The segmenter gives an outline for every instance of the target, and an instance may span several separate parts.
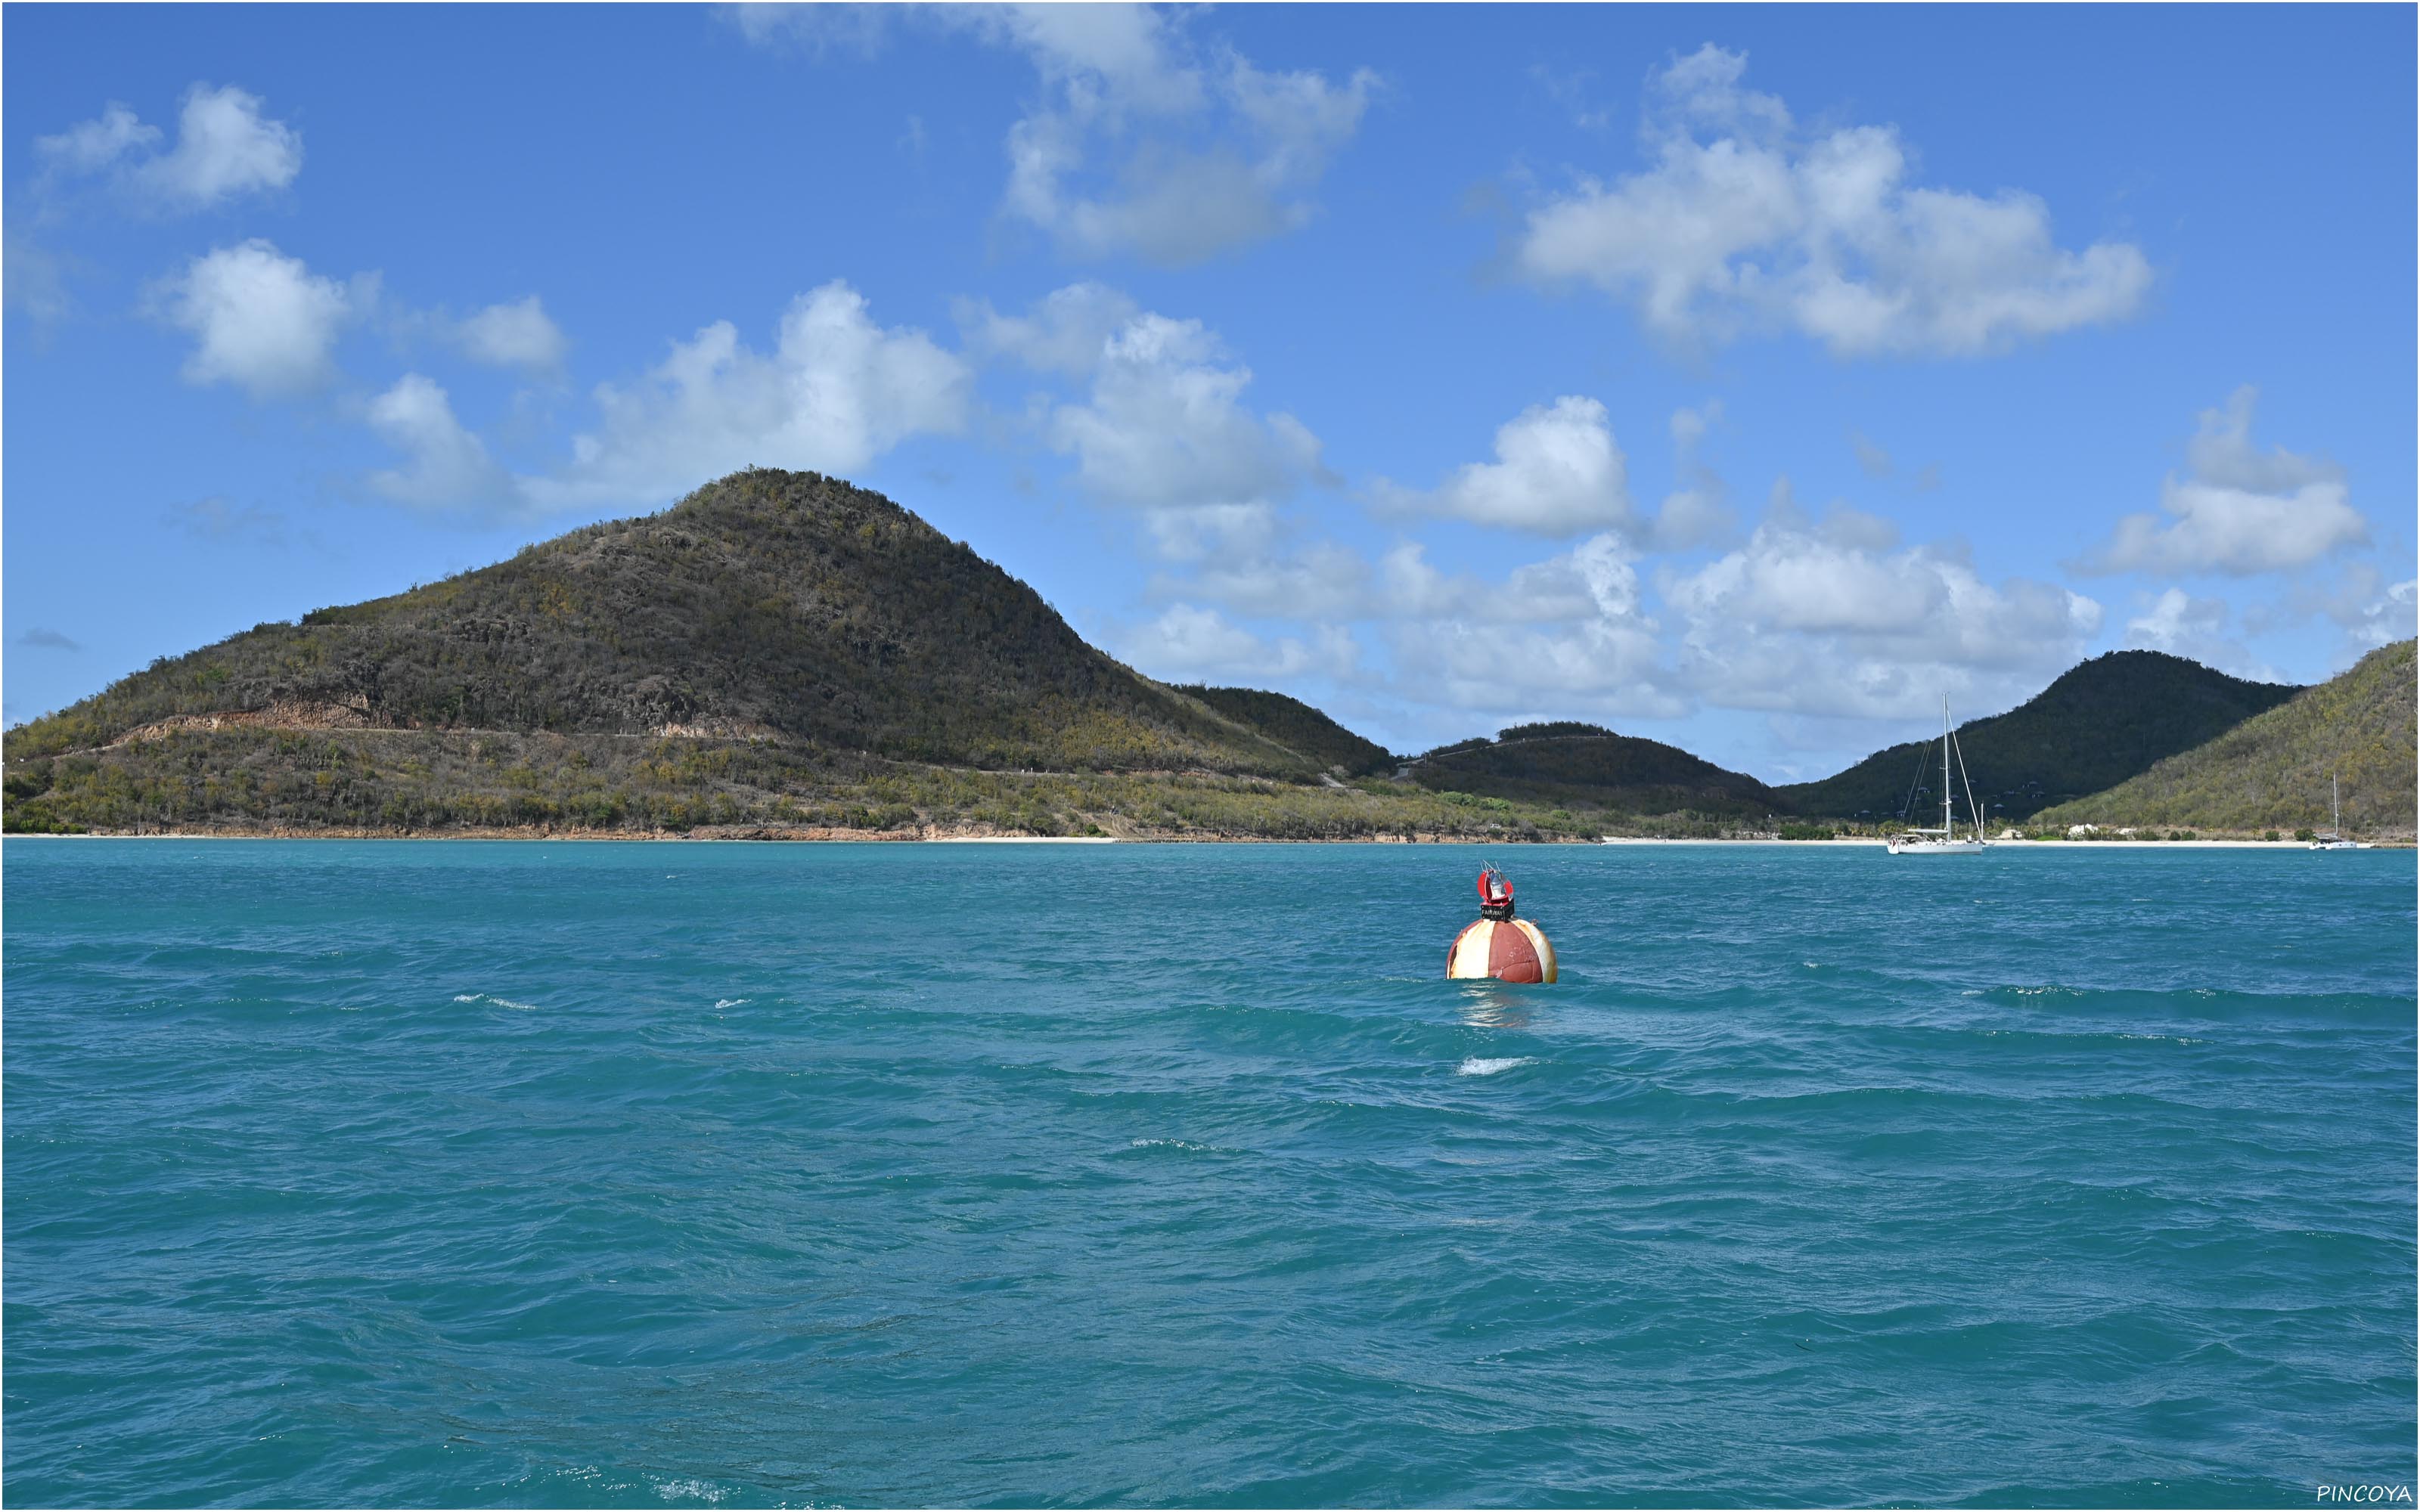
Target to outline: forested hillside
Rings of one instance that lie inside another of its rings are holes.
[[[2113,788],[2166,757],[2198,747],[2248,718],[2291,699],[2299,688],[2237,679],[2184,658],[2148,650],[2107,653],[2065,672],[2041,693],[2011,712],[1958,725],[1958,742],[1977,800],[1991,820],[2019,821],[2058,803]],[[1878,821],[1901,818],[1913,787],[1916,813],[1938,813],[1939,737],[1886,748],[1830,779],[1776,788],[1780,798],[1805,815]]]
[[[1668,744],[1616,733],[1600,726],[1559,721],[1509,728],[1496,740],[1476,739],[1439,748],[1408,764],[1404,776],[1425,787],[1569,809],[1587,809],[1631,813],[1689,812],[1743,819],[1790,813],[1790,806],[1758,779],[1721,768]]]
[[[1133,671],[1083,641],[1032,589],[883,497],[820,475],[756,469],[721,479],[659,515],[591,526],[523,550],[512,560],[391,596],[269,625],[151,667],[73,706],[8,733],[10,761],[101,747],[167,720],[258,726],[786,737],[822,748],[982,767],[1185,768],[1309,778],[1320,765]]]
[[[1396,763],[1386,748],[1352,732],[1318,709],[1284,694],[1247,688],[1177,685],[1175,691],[1194,698],[1233,721],[1320,764],[1323,768],[1349,777],[1388,771]]]
[[[2415,643],[2408,640],[2372,652],[2350,671],[2235,727],[2203,746],[2163,761],[2121,785],[2046,810],[2039,817],[2045,825],[2089,824],[2245,831],[2319,829],[2330,824],[2330,777],[2341,781],[2345,830],[2367,838],[2410,838],[2415,825],[2415,760],[2420,760],[2420,735],[2415,735]]]

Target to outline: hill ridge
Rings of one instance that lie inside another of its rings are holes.
[[[2047,810],[2039,817],[2046,825],[2155,825],[2244,831],[2317,829],[2329,824],[2328,778],[2338,773],[2346,778],[2345,828],[2365,835],[2408,839],[2414,830],[2420,753],[2420,713],[2415,713],[2415,641],[2407,640],[2372,650],[2339,676],[2301,690],[2294,698],[2241,722],[2201,746],[2164,759],[2123,783]]]
[[[2020,821],[2054,805],[2113,787],[2164,758],[2204,743],[2254,715],[2288,701],[2301,688],[2235,678],[2197,662],[2164,652],[2132,649],[2107,652],[2075,665],[2015,708],[1955,726],[1976,795],[1994,820]],[[1938,734],[1888,747],[1824,779],[1776,786],[1776,793],[1807,815],[1879,822],[1901,817],[1919,750],[1938,744]],[[1938,803],[1938,794],[1918,779],[1919,802]]]

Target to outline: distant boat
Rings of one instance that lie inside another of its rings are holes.
[[[2332,772],[2332,828],[2319,834],[2309,845],[2311,850],[2346,850],[2368,848],[2362,843],[2341,835],[2340,798],[2337,775]]]
[[[1946,694],[1943,706],[1943,825],[1938,828],[1911,828],[1887,841],[1888,855],[1910,855],[1979,854],[1987,846],[1982,835],[1980,811],[1976,806],[1962,763],[1962,751],[1956,752],[1960,780],[1966,789],[1970,812],[1976,821],[1973,839],[1959,839],[1953,819],[1950,773],[1954,741]]]

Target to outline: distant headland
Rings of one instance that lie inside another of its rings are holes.
[[[1271,691],[1159,684],[1087,643],[1032,589],[884,497],[818,474],[752,469],[717,481],[659,514],[581,528],[496,563],[391,596],[269,624],[151,667],[6,733],[0,824],[9,833],[829,839],[1035,837],[1430,841],[1831,837],[1881,834],[1936,795],[1909,790],[1919,747],[1891,747],[1823,781],[1773,787],[1662,743],[1576,721],[1529,725],[1399,757],[1300,701]],[[2342,774],[2346,829],[2376,842],[2410,842],[2414,824],[2414,642],[2402,640],[2314,688],[2246,682],[2161,652],[2115,652],[2076,666],[2022,706],[1958,728],[1978,798],[1995,828],[2047,840],[2117,832],[2255,840],[2326,823],[2329,774]]]

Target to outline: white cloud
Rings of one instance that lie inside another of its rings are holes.
[[[2223,409],[2205,410],[2187,450],[2187,476],[2164,479],[2161,501],[2169,521],[2145,512],[2121,518],[2111,539],[2075,565],[2086,572],[2221,573],[2241,576],[2301,567],[2369,537],[2366,520],[2350,506],[2342,470],[2333,463],[2275,449],[2264,455],[2254,448],[2250,434],[2257,391],[2248,386],[2237,390]]]
[[[2127,316],[2138,306],[2151,282],[2149,264],[2133,245],[2101,241],[2076,254],[2055,244],[2047,207],[2035,195],[2006,190],[1992,197],[1907,185],[1907,153],[1892,127],[1858,127],[1802,134],[1778,99],[1741,88],[1745,56],[1709,44],[1652,78],[1645,135],[1655,161],[1646,170],[1608,182],[1590,179],[1531,212],[1513,250],[1519,270],[1544,285],[1586,283],[1636,304],[1648,326],[1671,339],[1693,343],[1776,326],[1816,337],[1841,357],[1899,352],[1964,354]]]
[[[1550,708],[1576,714],[1670,717],[1684,711],[1685,702],[1668,683],[1655,621],[1644,613],[1636,569],[1620,543],[1610,534],[1593,538],[1563,556],[1516,571],[1497,612],[1403,620],[1388,628],[1397,692],[1405,698],[1468,710],[1515,716]],[[1526,612],[1568,623],[1532,625],[1502,623],[1522,616]]]
[[[343,327],[353,316],[360,293],[310,271],[302,260],[283,255],[271,242],[256,239],[200,255],[159,290],[158,307],[168,322],[193,334],[198,344],[182,367],[186,380],[199,385],[228,381],[256,396],[302,393],[322,387],[334,378],[333,348]]]
[[[1104,361],[1110,339],[1140,312],[1134,301],[1115,289],[1087,281],[1054,290],[1024,316],[1001,316],[987,301],[963,301],[955,311],[970,353],[983,358],[1008,358],[1039,371],[1078,378],[1091,376]]]
[[[2364,600],[2346,625],[2355,643],[2372,648],[2397,640],[2413,638],[2420,630],[2420,579],[2409,579],[2381,588],[2375,597]]]
[[[124,154],[157,144],[162,137],[158,129],[141,122],[130,106],[110,101],[100,117],[76,125],[64,133],[36,139],[37,152],[51,171],[67,175],[88,175],[112,165]]]
[[[261,100],[233,85],[216,90],[197,84],[189,93],[180,114],[178,142],[172,151],[143,165],[138,177],[168,199],[199,208],[237,193],[285,187],[300,173],[302,152],[300,134],[283,123],[261,116]]]
[[[796,299],[783,316],[774,351],[762,355],[745,345],[728,320],[705,327],[636,384],[597,386],[597,427],[574,439],[572,464],[551,476],[526,480],[530,497],[545,507],[663,502],[748,464],[851,473],[911,435],[957,432],[966,423],[970,378],[966,364],[918,330],[876,326],[862,297],[845,282],[833,281]]]
[[[456,343],[472,360],[492,366],[519,368],[538,373],[559,370],[569,345],[561,331],[547,315],[537,295],[523,300],[488,306],[456,324],[451,332]]]
[[[1078,482],[1099,501],[1152,512],[1164,539],[1207,530],[1232,537],[1241,526],[1249,535],[1265,540],[1273,505],[1320,471],[1320,443],[1305,425],[1285,413],[1255,414],[1240,401],[1252,374],[1240,364],[1229,364],[1217,338],[1199,322],[1144,313],[1126,321],[1104,345],[1086,402],[1058,406],[1047,421],[1051,445],[1076,459]]]
[[[155,152],[129,164],[124,183],[154,208],[173,211],[204,209],[237,195],[284,188],[299,175],[303,158],[300,132],[262,114],[263,100],[240,88],[195,84],[188,92],[180,112],[177,146],[164,153]],[[79,125],[61,136],[39,139],[39,147],[56,171],[87,174],[116,165],[160,142],[160,131],[141,123],[128,108],[113,103],[99,119]]]
[[[373,431],[408,457],[404,468],[373,473],[368,481],[372,489],[393,501],[422,508],[474,507],[506,501],[514,493],[513,482],[478,439],[458,422],[445,391],[422,375],[409,374],[370,404],[366,416]]]
[[[1311,196],[1332,156],[1357,126],[1375,81],[1364,72],[1337,86],[1316,73],[1263,76],[1237,59],[1218,77],[1220,98],[1247,125],[1231,139],[1198,147],[1164,137],[1144,136],[1126,149],[1112,181],[1094,181],[1089,192],[1069,186],[1083,176],[1095,133],[1118,136],[1085,115],[1064,111],[1037,115],[1016,124],[1008,141],[1013,172],[1002,208],[1049,234],[1064,254],[1100,259],[1129,252],[1157,265],[1182,267],[1305,226],[1317,213]]]
[[[2187,450],[2188,478],[2164,480],[2163,506],[2177,521],[2163,531],[2149,515],[2122,520],[2110,552],[2114,565],[2247,574],[2302,565],[2342,547],[2367,540],[2366,521],[2350,507],[2342,469],[2323,459],[2306,458],[2276,447],[2264,456],[2254,448],[2249,435],[2257,393],[2247,385],[2231,395],[2226,409],[2206,411]]]
[[[1006,135],[1009,175],[1001,213],[1042,231],[1066,255],[1088,259],[1131,253],[1162,265],[1187,265],[1299,227],[1316,216],[1314,193],[1333,157],[1351,141],[1379,85],[1366,69],[1336,83],[1321,72],[1261,70],[1229,46],[1199,46],[1185,34],[1186,14],[1136,4],[1010,5],[914,8],[742,5],[730,14],[751,42],[824,54],[838,48],[876,51],[893,21],[940,26],[1026,55],[1039,74],[1043,98]]]
[[[1702,461],[1701,449],[1707,431],[1723,418],[1720,400],[1711,400],[1701,409],[1680,409],[1673,413],[1669,427],[1675,450],[1675,472],[1680,486],[1666,496],[1647,533],[1652,543],[1664,549],[1681,549],[1712,543],[1729,535],[1734,526],[1722,478]]]
[[[2078,658],[2102,620],[2098,603],[2051,584],[2017,579],[1988,584],[1961,554],[1941,547],[1896,548],[1896,532],[1877,517],[1843,509],[1810,522],[1784,502],[1742,548],[1664,584],[1664,599],[1685,618],[1682,671],[1710,702],[1731,707],[1821,715],[1900,718],[1921,715],[1946,691],[1969,710],[2031,691]]]
[[[1310,674],[1339,678],[1350,674],[1358,661],[1359,649],[1348,631],[1338,625],[1314,625],[1308,639],[1293,636],[1263,637],[1233,622],[1215,609],[1176,603],[1141,629],[1121,638],[1121,656],[1147,674],[1166,681],[1187,682],[1231,678],[1282,680]]]
[[[2230,674],[2257,681],[2283,683],[2290,679],[2257,656],[2239,640],[2227,633],[2232,611],[2223,600],[2193,597],[2178,588],[2169,588],[2158,596],[2142,615],[2127,622],[2128,644],[2190,658]]]
[[[1625,458],[1614,436],[1604,404],[1592,398],[1567,394],[1547,405],[1530,407],[1497,429],[1493,462],[1465,464],[1434,491],[1419,494],[1381,482],[1376,493],[1381,507],[1392,513],[1433,515],[1553,537],[1633,526]]]
[[[1532,406],[1497,429],[1493,462],[1465,464],[1432,491],[1415,491],[1379,478],[1371,489],[1378,512],[1392,516],[1446,517],[1554,538],[1612,530],[1629,540],[1677,549],[1714,539],[1730,529],[1722,482],[1699,457],[1706,429],[1722,414],[1718,401],[1699,410],[1679,409],[1669,422],[1680,482],[1652,518],[1640,517],[1630,495],[1627,462],[1601,401],[1569,394],[1547,405]]]
[[[2420,579],[2393,582],[2370,563],[2347,563],[2333,584],[2305,586],[2292,594],[2286,609],[2295,616],[2318,611],[2344,630],[2348,649],[2355,656],[2420,632]]]

